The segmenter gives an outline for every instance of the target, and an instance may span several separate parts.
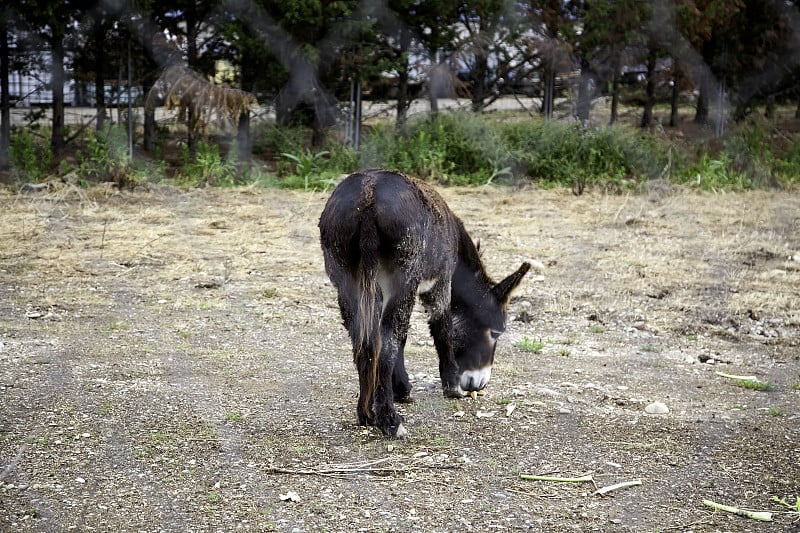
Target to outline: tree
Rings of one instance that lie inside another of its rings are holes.
[[[46,47],[50,54],[50,81],[52,93],[52,122],[51,145],[54,154],[59,154],[65,146],[64,114],[65,50],[64,40],[69,23],[73,20],[76,12],[76,1],[58,1],[54,0],[38,2],[34,0],[21,0],[19,7],[19,11],[24,14],[27,21]]]
[[[188,67],[199,73],[214,74],[214,64],[211,44],[217,40],[220,32],[220,25],[216,17],[220,12],[220,0],[165,0],[161,2],[154,2],[149,9],[157,24],[176,40],[177,45],[184,55],[184,59]],[[196,129],[189,126],[187,130],[187,143],[191,153],[195,155],[198,137]],[[194,107],[188,107],[187,124],[192,124],[199,120]]]
[[[500,0],[471,0],[459,3],[458,12],[457,38],[454,48],[469,83],[472,111],[479,112],[486,108],[500,96],[500,87],[528,67],[535,54],[530,48],[516,46],[517,42],[523,34],[525,29],[521,23],[522,11],[517,9],[516,5]]]
[[[588,61],[590,69],[598,75],[599,79],[610,83],[611,103],[610,124],[616,122],[618,114],[620,78],[623,66],[629,58],[634,56],[644,38],[647,3],[642,0],[585,0],[583,17],[585,25],[578,39],[578,52],[584,61]]]
[[[0,8],[0,127],[0,170],[6,170],[10,164],[9,152],[10,144],[10,105],[9,82],[9,61],[10,57],[9,46],[9,40],[11,13],[10,7]]]
[[[554,110],[557,77],[560,72],[571,71],[573,63],[573,43],[576,35],[574,23],[575,11],[573,4],[559,0],[537,0],[528,4],[526,17],[533,33],[533,48],[537,51],[537,55],[531,58],[538,60],[543,84],[542,112],[547,119],[551,118]]]

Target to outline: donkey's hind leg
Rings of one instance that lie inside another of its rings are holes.
[[[397,271],[380,279],[383,298],[381,328],[382,347],[378,373],[378,382],[373,403],[373,410],[376,425],[387,435],[399,438],[405,436],[406,431],[402,424],[402,419],[395,409],[394,400],[407,401],[411,389],[404,364],[403,353],[417,288],[411,284],[406,284],[401,271]]]

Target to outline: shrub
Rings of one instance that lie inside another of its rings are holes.
[[[197,145],[197,152],[193,161],[187,145],[182,146],[183,172],[176,180],[181,184],[189,186],[232,186],[239,183],[238,176],[236,149],[235,143],[231,146],[227,157],[221,158],[218,145],[200,141]]]
[[[37,140],[29,130],[21,130],[11,136],[9,150],[9,155],[14,173],[21,179],[32,181],[40,181],[49,174],[52,161],[52,151],[49,144],[43,140]]]
[[[361,164],[367,167],[375,166],[390,167],[423,178],[451,184],[484,183],[499,176],[511,174],[509,163],[511,155],[503,144],[495,126],[485,116],[464,112],[432,115],[411,121],[399,132],[392,126],[376,125],[366,137],[361,149]],[[502,172],[508,166],[508,172]]]
[[[654,142],[624,126],[587,127],[577,123],[567,123],[534,119],[504,125],[499,130],[520,172],[545,185],[568,185],[580,191],[585,186],[591,184],[612,185],[616,187],[631,187],[647,179],[657,177],[666,163],[665,151]]]

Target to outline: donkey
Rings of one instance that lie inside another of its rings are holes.
[[[439,359],[439,369],[444,396],[461,397],[484,388],[489,381],[498,337],[505,330],[506,308],[511,295],[531,266],[524,262],[517,271],[496,284],[486,274],[478,250],[463,225],[433,188],[425,183],[402,174],[382,169],[374,169],[349,175],[334,190],[321,215],[319,225],[325,269],[338,292],[338,304],[353,347],[354,362],[358,372],[360,389],[357,413],[359,425],[377,426],[386,436],[401,438],[407,433],[393,403],[410,401],[411,386],[404,362],[404,350],[410,318],[417,294],[429,316],[429,325]]]

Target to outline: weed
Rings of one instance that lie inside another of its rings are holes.
[[[278,290],[275,288],[269,288],[262,291],[261,296],[266,299],[272,299],[277,297],[278,295]]]
[[[225,414],[225,416],[226,420],[234,422],[239,422],[243,420],[244,416],[241,412],[237,411],[231,411]]]
[[[21,130],[10,138],[9,155],[13,170],[22,179],[33,181],[40,181],[49,173],[53,155],[50,146],[46,141],[38,141],[29,130]]]
[[[737,380],[738,385],[746,389],[752,390],[763,391],[770,391],[774,389],[774,384],[769,381],[762,381],[750,380],[747,379],[743,380]]]
[[[778,417],[786,415],[788,411],[786,408],[774,407],[770,407],[768,410],[768,415]]]
[[[122,331],[128,329],[128,324],[124,322],[120,321],[112,321],[105,326],[108,331]]]
[[[294,174],[303,179],[303,186],[304,190],[309,190],[310,178],[312,174],[319,173],[324,167],[325,158],[331,153],[327,151],[321,151],[314,153],[307,149],[302,152],[297,154],[287,153],[281,153],[282,157],[294,163]]]
[[[540,339],[533,339],[526,336],[521,340],[513,345],[525,352],[540,353],[545,346],[545,342]]]
[[[178,182],[187,186],[232,186],[237,184],[237,165],[236,150],[233,146],[224,160],[220,155],[219,146],[200,141],[197,145],[197,151],[193,162],[187,145],[182,146],[182,155],[184,166],[182,175],[178,178]]]
[[[785,498],[781,498],[774,496],[770,499],[773,501],[788,509],[788,513],[800,520],[800,498],[795,494],[795,502],[791,503]]]
[[[689,167],[681,174],[676,177],[676,181],[693,186],[704,191],[713,192],[732,190],[738,191],[752,189],[754,182],[745,174],[734,170],[730,157],[724,153],[719,155],[719,159],[714,159],[708,153],[703,153],[697,163]]]
[[[439,448],[446,447],[449,445],[449,441],[446,437],[440,436],[435,436],[431,441],[431,445]]]
[[[650,344],[646,344],[642,346],[641,345],[640,350],[644,352],[659,353],[663,352],[663,348],[657,345]]]
[[[605,328],[601,326],[591,326],[588,330],[589,333],[596,334],[600,334],[605,332]]]

